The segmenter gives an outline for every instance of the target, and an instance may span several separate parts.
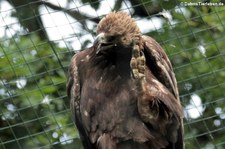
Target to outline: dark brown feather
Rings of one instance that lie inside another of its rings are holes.
[[[146,62],[148,67],[153,73],[156,78],[172,92],[179,102],[179,97],[176,79],[173,71],[172,66],[169,59],[164,51],[158,43],[152,38],[148,36],[142,36],[144,44],[144,50],[147,62]]]
[[[172,115],[172,122],[165,128],[168,129],[167,135],[168,133],[168,137],[173,138],[169,141],[174,142],[174,148],[179,149],[177,148],[182,149],[184,148],[183,139],[183,119],[182,121],[183,115],[182,108],[180,102],[179,96],[176,79],[169,59],[164,51],[161,47],[153,38],[146,36],[142,36],[144,44],[144,51],[146,60],[146,64],[151,73],[151,75],[146,75],[150,79],[146,79],[148,80],[148,84],[145,84],[145,87],[150,86],[150,85],[155,87],[155,88],[158,93],[153,93],[155,89],[148,89],[151,93],[150,92],[151,95],[156,94],[156,97],[163,103],[158,105],[163,106],[164,106],[169,109],[164,109],[164,111],[170,111]],[[158,85],[154,84],[151,80],[153,80],[156,84],[156,81]],[[160,117],[163,118],[162,114]]]
[[[80,102],[81,96],[80,98],[81,86],[80,81],[81,81],[79,76],[78,67],[79,63],[88,50],[84,52],[81,52],[73,57],[69,68],[69,78],[67,84],[67,94],[70,99],[70,107],[74,117],[73,117],[79,132],[81,141],[82,141],[84,148],[85,149],[94,149],[94,148],[93,144],[89,140],[87,132],[83,126],[80,110]]]
[[[170,62],[168,58],[158,43],[151,38],[146,36],[141,36],[139,29],[129,15],[125,13],[117,13],[113,12],[108,15],[99,23],[97,31],[103,39],[97,42],[90,48],[78,53],[72,58],[69,70],[69,77],[67,87],[67,92],[68,96],[71,100],[71,108],[76,125],[79,131],[80,136],[85,149],[159,149],[163,148],[170,149],[183,149],[182,126],[182,109],[179,100],[178,92],[176,84],[176,80]],[[133,74],[134,67],[142,77],[136,79]],[[132,60],[134,53],[134,46],[140,53]],[[137,67],[130,66],[132,62],[136,63]],[[112,44],[111,39],[113,39],[113,46],[108,45]]]

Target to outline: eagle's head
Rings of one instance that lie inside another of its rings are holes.
[[[97,51],[101,51],[104,49],[108,49],[116,46],[123,47],[130,47],[134,44],[139,44],[141,35],[140,31],[137,25],[133,19],[132,20],[131,16],[124,12],[111,12],[102,19],[97,26],[97,37],[94,43],[94,44],[97,48]]]

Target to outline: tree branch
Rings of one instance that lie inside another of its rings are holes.
[[[86,20],[89,20],[95,23],[98,23],[100,20],[100,18],[96,17],[92,17],[84,14],[79,11],[70,9],[66,9],[55,5],[51,3],[44,1],[41,2],[41,3],[47,6],[52,9],[60,11],[62,11],[68,14],[73,18],[80,22],[81,24],[85,23]]]

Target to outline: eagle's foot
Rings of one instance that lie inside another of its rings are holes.
[[[130,64],[132,71],[132,73],[134,77],[134,79],[143,80],[145,77],[145,57],[143,52],[139,47],[139,46],[135,44],[133,47],[132,56]]]

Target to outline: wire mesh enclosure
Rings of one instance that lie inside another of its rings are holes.
[[[149,35],[157,40],[162,46],[168,55],[173,65],[177,80],[182,104],[184,108],[184,119],[185,145],[187,149],[221,149],[225,148],[225,31],[225,3],[222,1],[200,1],[194,2],[188,1],[171,1],[161,0],[157,1],[143,0],[67,0],[63,1],[59,0],[0,0],[0,149],[23,149],[30,148],[48,149],[52,148],[57,149],[82,148],[77,130],[72,120],[69,105],[69,100],[66,95],[67,69],[71,58],[77,50],[81,50],[91,46],[95,37],[96,25],[103,16],[112,11],[124,11],[129,13],[136,21],[143,34]]]

